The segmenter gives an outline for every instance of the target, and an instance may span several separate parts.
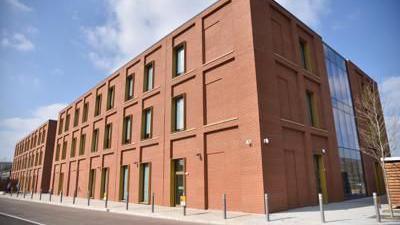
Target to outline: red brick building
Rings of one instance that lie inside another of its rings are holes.
[[[51,172],[53,157],[54,142],[56,134],[55,132],[57,125],[57,121],[49,120],[20,141],[16,144],[12,168],[11,177],[14,187],[18,182],[20,191],[35,192],[48,192],[50,185]]]
[[[333,87],[330,82],[327,52],[321,37],[272,0],[220,0],[175,30],[113,73],[60,112],[54,151],[51,186],[55,193],[62,192],[66,195],[102,199],[108,195],[110,200],[149,204],[151,192],[156,196],[155,205],[175,206],[181,204],[181,195],[186,195],[187,206],[195,208],[222,209],[222,194],[226,193],[229,210],[261,213],[264,209],[264,193],[270,193],[270,206],[272,211],[317,204],[317,193],[322,192],[327,202],[342,201],[346,196],[365,195],[365,177],[371,176],[370,171],[363,171],[360,165],[357,134],[354,117],[345,123],[352,125],[352,142],[346,141],[353,149],[349,157],[347,147],[338,145],[338,126],[332,109]],[[346,103],[351,108],[351,90]],[[342,84],[349,88],[347,80]]]

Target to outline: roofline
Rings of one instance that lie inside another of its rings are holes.
[[[35,131],[48,124],[51,122],[57,122],[57,120],[49,119],[47,120],[45,121],[47,122],[44,122],[35,128],[34,131],[32,131],[26,135],[19,139],[18,140],[16,143],[15,148],[16,146],[16,145],[23,141],[25,139],[29,136],[33,134],[34,132]]]

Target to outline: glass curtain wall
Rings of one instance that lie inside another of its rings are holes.
[[[325,60],[327,70],[332,101],[335,125],[341,163],[341,168],[345,197],[347,198],[351,198],[365,195],[365,186],[359,144],[352,99],[345,59],[326,44],[324,44]]]

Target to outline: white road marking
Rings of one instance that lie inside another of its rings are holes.
[[[0,216],[1,215],[9,217],[20,220],[30,223],[38,225],[45,225],[45,224],[30,220],[23,218],[13,215],[11,215],[6,213],[0,212]]]

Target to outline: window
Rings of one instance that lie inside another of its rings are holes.
[[[101,110],[101,104],[102,96],[103,95],[99,94],[96,96],[95,107],[95,116],[98,116],[100,114]]]
[[[101,180],[101,188],[100,192],[101,194],[100,198],[103,198],[105,200],[108,193],[109,177],[109,168],[104,168],[102,169]]]
[[[63,133],[62,132],[63,126],[63,118],[60,118],[59,123],[58,135],[59,134]]]
[[[127,75],[126,82],[126,87],[125,100],[129,100],[133,98],[134,94],[134,80],[133,75],[129,75],[128,77]]]
[[[111,86],[111,88],[110,86],[108,90],[107,103],[107,110],[112,109],[114,106],[114,102],[115,90],[115,86]]]
[[[79,119],[80,109],[78,108],[75,109],[74,118],[74,127],[76,127],[77,126],[79,122]]]
[[[83,108],[83,112],[82,121],[83,123],[87,121],[88,117],[89,104],[86,102],[85,101]]]
[[[311,69],[310,64],[309,51],[308,47],[307,42],[302,39],[299,39],[300,52],[301,56],[301,62],[303,66],[306,70],[310,70]]]
[[[308,116],[309,124],[314,127],[318,127],[318,115],[315,104],[314,93],[310,91],[306,91],[306,96],[307,112]]]
[[[62,151],[62,159],[63,161],[66,157],[67,143],[66,141],[63,142]]]
[[[185,195],[185,160],[183,159],[176,159],[172,161],[173,165],[171,172],[172,172],[171,177],[173,179],[172,182],[174,191],[173,191],[175,203],[175,205],[180,205],[181,203],[181,196]]]
[[[96,169],[90,169],[89,176],[89,194],[91,198],[94,198],[95,187]]]
[[[57,144],[56,149],[55,161],[59,161],[60,157],[60,144]]]
[[[143,111],[142,129],[142,139],[147,139],[152,137],[152,108],[148,108]]]
[[[98,148],[98,143],[99,129],[95,129],[93,130],[93,134],[92,145],[91,152],[97,152]]]
[[[70,156],[71,158],[75,157],[76,147],[76,143],[77,139],[75,136],[72,140],[71,147]]]
[[[153,89],[154,85],[154,62],[151,62],[145,66],[145,70],[144,85],[144,92],[148,91],[152,89]]]
[[[42,141],[40,142],[44,143],[45,141],[46,134],[46,130],[44,130],[42,136]]]
[[[143,203],[149,203],[150,191],[150,164],[148,163],[142,163],[140,167],[140,196],[139,201]]]
[[[65,131],[64,129],[65,132],[69,130],[70,120],[70,114],[68,114],[66,115],[65,126]]]
[[[132,122],[132,116],[130,115],[131,116],[127,116],[124,118],[123,131],[123,144],[126,144],[131,143],[131,138]]]
[[[110,123],[108,124],[107,124],[105,128],[104,141],[104,149],[107,149],[111,147],[112,130],[112,124]]]
[[[121,167],[121,174],[120,179],[121,179],[120,183],[122,188],[120,189],[121,193],[120,194],[120,199],[124,201],[127,201],[129,188],[129,166],[127,165],[125,165]]]
[[[172,122],[173,128],[172,126],[172,131],[181,131],[185,129],[185,97],[182,95],[174,98],[173,97],[172,108],[172,116],[173,114]]]
[[[80,139],[79,154],[79,155],[83,155],[85,152],[85,146],[86,138],[86,134],[81,134]]]
[[[186,67],[185,48],[186,47],[185,43],[183,43],[174,48],[174,58],[175,76],[178,76],[184,73],[186,68],[184,67]]]

